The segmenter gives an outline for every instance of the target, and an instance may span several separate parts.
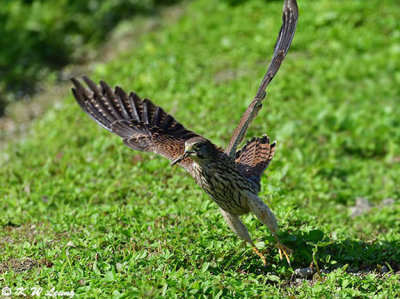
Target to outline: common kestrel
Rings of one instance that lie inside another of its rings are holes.
[[[207,139],[187,129],[169,114],[146,98],[142,100],[136,93],[132,92],[128,95],[118,85],[113,92],[103,80],[98,86],[88,78],[82,77],[88,88],[82,85],[77,79],[71,79],[74,86],[72,90],[77,102],[86,113],[102,127],[122,137],[125,144],[134,150],[152,152],[165,157],[171,161],[171,165],[178,164],[187,170],[201,188],[219,205],[221,212],[229,227],[242,239],[250,244],[256,254],[260,256],[266,265],[266,261],[264,255],[259,251],[250,237],[247,229],[240,219],[241,215],[253,212],[260,221],[267,226],[276,240],[281,259],[285,255],[288,262],[290,261],[287,253],[291,251],[280,242],[277,234],[278,228],[276,218],[269,208],[258,196],[262,174],[268,166],[273,157],[276,146],[275,142],[271,143],[269,137],[253,138],[246,143],[241,150],[237,150],[238,145],[242,142],[249,126],[262,106],[262,102],[266,95],[265,91],[268,85],[274,77],[286,55],[291,43],[297,26],[298,12],[296,0],[285,0],[283,8],[283,23],[278,36],[272,60],[255,97],[247,108],[233,134],[228,147],[224,150],[217,146]]]

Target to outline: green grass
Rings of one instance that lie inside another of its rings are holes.
[[[330,296],[392,297],[400,292],[400,179],[400,34],[398,24],[400,5],[395,1],[300,1],[299,26],[289,55],[271,86],[263,108],[248,133],[248,138],[266,133],[278,142],[277,154],[262,181],[261,198],[270,205],[279,220],[281,240],[294,250],[291,267],[279,258],[268,229],[251,216],[243,217],[259,247],[267,250],[267,268],[226,226],[216,206],[182,169],[174,170],[169,167],[168,161],[152,154],[134,152],[123,145],[120,139],[101,129],[83,113],[70,95],[35,123],[22,141],[10,141],[8,149],[1,153],[0,288],[7,286],[13,289],[40,286],[46,290],[73,291],[83,297],[154,296],[288,296],[313,297]],[[137,44],[110,62],[96,66],[92,77],[133,90],[171,112],[187,127],[224,146],[263,76],[280,26],[282,1],[249,1],[229,7],[228,2],[199,0],[189,4],[182,18],[141,37]],[[294,269],[308,267],[312,261],[322,270],[310,280],[291,279]],[[360,196],[374,204],[368,212],[352,219],[349,210]],[[392,205],[381,205],[386,198],[395,199]],[[390,271],[383,275],[379,273],[385,266]]]

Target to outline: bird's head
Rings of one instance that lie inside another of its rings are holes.
[[[215,156],[216,152],[215,146],[208,140],[199,136],[188,139],[185,143],[185,149],[183,154],[171,163],[171,167],[180,162],[187,157],[199,163],[206,161],[210,159]]]

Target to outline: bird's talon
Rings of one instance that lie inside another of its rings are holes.
[[[255,247],[253,247],[253,249],[254,253],[258,255],[262,260],[264,265],[266,266],[267,264],[265,256]]]
[[[278,248],[279,256],[280,254],[280,259],[283,260],[283,255],[285,256],[286,260],[287,261],[289,265],[291,265],[289,256],[287,256],[293,253],[293,250],[287,247],[280,242],[278,238],[276,246]]]
[[[279,247],[278,250],[280,256],[280,260],[284,259],[283,258],[282,251]]]

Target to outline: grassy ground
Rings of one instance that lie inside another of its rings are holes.
[[[267,250],[269,265],[265,268],[261,262],[226,226],[216,206],[183,170],[168,168],[168,161],[154,155],[135,152],[124,146],[120,140],[96,126],[81,110],[70,95],[36,122],[22,141],[10,141],[8,148],[1,153],[0,183],[0,288],[9,287],[15,292],[21,286],[28,295],[33,287],[42,287],[45,291],[73,291],[83,297],[212,295],[330,297],[364,296],[391,297],[400,292],[400,217],[400,91],[400,34],[398,24],[400,5],[395,1],[300,1],[300,21],[292,48],[277,77],[272,84],[264,107],[248,133],[249,137],[267,133],[279,142],[276,156],[263,180],[262,198],[270,205],[279,219],[281,240],[294,250],[291,267],[279,258],[267,228],[251,216],[243,217],[259,247]],[[105,64],[97,64],[92,76],[148,97],[174,115],[186,126],[225,146],[241,114],[252,97],[265,70],[280,26],[282,1],[249,1],[232,7],[224,1],[199,0],[187,5],[183,17],[139,39],[135,45]],[[294,269],[309,267],[320,270],[309,279],[300,279]],[[361,209],[356,201],[368,203],[368,208]]]

